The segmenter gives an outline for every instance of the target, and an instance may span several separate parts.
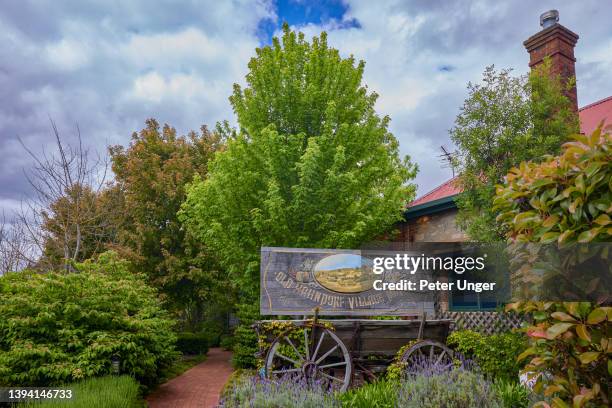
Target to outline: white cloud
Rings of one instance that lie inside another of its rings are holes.
[[[183,98],[192,98],[204,94],[207,90],[203,80],[199,77],[195,75],[176,74],[166,78],[162,77],[158,72],[151,72],[135,78],[132,95],[137,98],[153,102],[159,102],[165,98],[176,100]]]
[[[48,61],[53,65],[61,69],[70,70],[75,70],[84,67],[89,61],[89,50],[86,44],[75,39],[62,38],[63,39],[55,43],[50,44],[45,47],[45,55]]]

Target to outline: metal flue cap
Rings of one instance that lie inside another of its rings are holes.
[[[559,14],[558,10],[553,9],[545,12],[541,14],[540,19],[540,25],[541,25],[543,29],[545,29],[553,25],[559,21]]]

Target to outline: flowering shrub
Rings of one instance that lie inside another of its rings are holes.
[[[172,331],[173,323],[161,306],[154,289],[146,285],[141,277],[128,272],[126,263],[118,259],[111,253],[101,254],[98,261],[81,264],[77,273],[63,274],[58,273],[38,274],[26,271],[8,274],[0,278],[0,385],[37,386],[55,385],[113,373],[112,359],[118,359],[120,372],[134,377],[146,385],[152,385],[178,355],[174,350],[175,336]]]
[[[270,380],[255,376],[236,377],[226,389],[221,403],[221,407],[272,407],[346,407],[355,408],[436,407],[466,408],[470,407],[519,408],[523,405],[514,405],[518,401],[522,403],[527,391],[518,386],[510,388],[499,386],[494,387],[469,360],[443,364],[424,359],[418,371],[405,371],[403,376],[396,380],[383,379],[354,388],[344,393],[334,392],[325,381],[309,380],[289,375],[277,380]],[[504,405],[501,396],[509,403]]]
[[[491,384],[481,375],[475,372],[461,368],[456,368],[447,371],[422,375],[411,376],[409,380],[402,383],[398,396],[398,406],[409,408],[436,408],[443,407],[466,408],[476,407],[487,408],[502,408],[501,401],[493,389]]]
[[[220,404],[221,407],[232,408],[239,408],[243,407],[256,408],[301,408],[340,407],[341,403],[335,398],[334,394],[315,383],[311,384],[302,379],[289,376],[273,381],[259,377],[239,378],[225,394]]]

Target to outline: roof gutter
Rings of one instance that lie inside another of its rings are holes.
[[[451,196],[445,197],[408,208],[404,213],[404,218],[407,220],[413,219],[424,215],[428,215],[448,210],[457,208],[455,201],[455,198],[459,195],[457,194]]]

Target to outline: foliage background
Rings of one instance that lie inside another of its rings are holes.
[[[457,222],[473,241],[488,242],[503,240],[503,234],[495,220],[496,214],[491,205],[495,195],[495,187],[512,167],[525,160],[540,160],[545,154],[555,154],[571,134],[578,132],[578,119],[571,102],[563,93],[564,88],[572,86],[572,80],[564,84],[560,78],[550,74],[551,66],[549,60],[537,67],[527,76],[512,77],[510,69],[497,71],[492,65],[484,71],[482,84],[468,83],[468,96],[450,132],[451,138],[458,148],[455,164],[459,172],[459,185],[464,192],[456,199],[459,210]]]

